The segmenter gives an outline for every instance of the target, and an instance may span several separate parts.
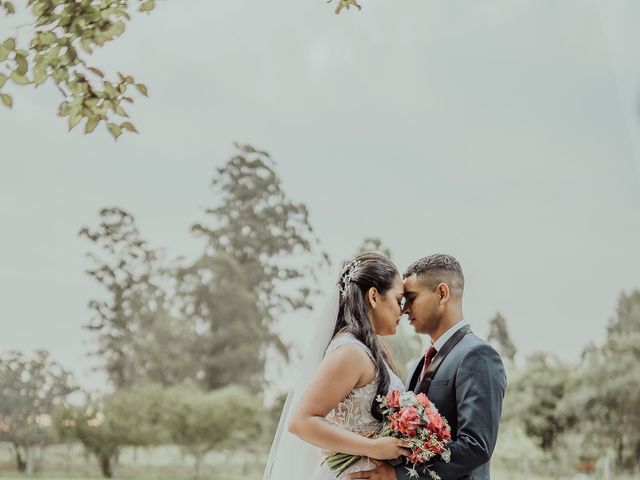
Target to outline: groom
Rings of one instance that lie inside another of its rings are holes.
[[[506,383],[506,376],[500,356],[490,345],[474,335],[463,320],[462,305],[464,278],[459,262],[453,256],[437,254],[417,260],[405,271],[405,305],[403,310],[417,333],[428,334],[431,338],[432,344],[412,368],[407,383],[407,389],[426,394],[451,426],[452,440],[449,446],[451,453],[450,464],[438,459],[429,468],[444,480],[470,479],[475,480],[488,480],[490,476],[490,459],[495,446]],[[401,465],[394,468],[388,464],[376,461],[377,467],[373,470],[351,474],[348,479],[406,480],[410,478],[406,467]],[[420,480],[431,480],[430,473],[419,468]]]

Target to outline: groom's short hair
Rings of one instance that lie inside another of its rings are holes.
[[[464,275],[460,263],[452,256],[444,254],[435,254],[421,258],[410,265],[404,273],[404,279],[414,274],[425,285],[433,291],[441,283],[446,283],[452,291],[452,293],[462,295],[464,288]]]

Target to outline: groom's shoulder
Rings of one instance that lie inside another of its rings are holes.
[[[478,358],[493,359],[500,360],[500,355],[493,346],[486,341],[479,337],[474,333],[470,331],[460,342],[460,349],[459,354],[464,357],[477,359]]]

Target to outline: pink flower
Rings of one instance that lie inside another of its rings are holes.
[[[439,413],[433,412],[427,412],[427,416],[429,420],[429,429],[437,434],[440,430],[444,428],[444,422],[442,418]]]
[[[418,428],[421,422],[418,414],[418,410],[414,407],[406,407],[403,408],[392,416],[392,423],[391,428],[411,438],[415,436]]]
[[[418,447],[417,447],[412,450],[412,453],[406,458],[412,463],[422,463],[424,460],[419,456],[422,454],[422,450]]]
[[[444,449],[441,445],[434,441],[428,441],[423,443],[423,448],[424,450],[428,450],[432,452],[437,455],[441,454],[444,450]]]
[[[427,396],[423,393],[418,393],[420,394],[416,395],[416,399],[425,407],[428,407],[430,404],[431,403]]]
[[[437,435],[439,439],[446,440],[451,440],[450,428],[439,413],[430,411],[426,413],[429,420],[428,429]]]
[[[391,408],[398,408],[400,405],[399,398],[400,400],[400,392],[397,390],[393,390],[388,393],[387,398],[387,402]]]

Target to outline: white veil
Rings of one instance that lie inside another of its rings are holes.
[[[315,327],[307,349],[303,353],[302,368],[296,369],[299,375],[294,380],[286,400],[271,448],[269,457],[262,480],[287,480],[295,478],[310,478],[313,472],[321,462],[322,456],[322,450],[302,440],[288,431],[287,426],[291,414],[301,395],[321,363],[326,349],[331,340],[336,323],[339,309],[340,293],[337,285],[333,290],[326,307],[321,310],[321,315],[315,318]]]

